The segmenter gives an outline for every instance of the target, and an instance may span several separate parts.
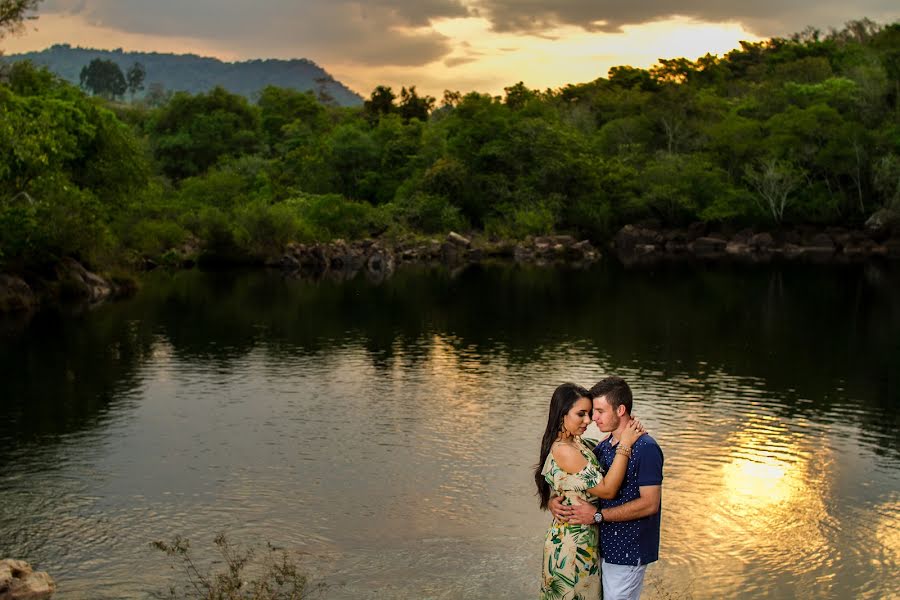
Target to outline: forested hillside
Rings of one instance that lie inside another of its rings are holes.
[[[107,102],[89,95],[49,73],[20,62],[4,72],[0,94],[0,249],[7,269],[70,255],[94,262],[162,256],[189,241],[213,256],[262,257],[276,253],[288,241],[416,235],[465,230],[510,239],[562,230],[602,241],[626,223],[651,221],[668,228],[701,221],[715,227],[858,226],[878,210],[900,211],[900,26],[858,21],[825,36],[816,31],[744,45],[724,56],[665,59],[649,70],[623,66],[594,81],[541,91],[514,84],[501,96],[447,91],[440,101],[408,89],[376,88],[362,107],[338,107],[320,102],[315,94],[267,86],[253,102],[219,87],[200,94],[178,93],[161,106]]]
[[[359,106],[363,99],[313,62],[305,59],[281,60],[254,60],[230,63],[207,57],[160,53],[132,52],[74,47],[63,43],[41,51],[9,55],[4,58],[10,61],[30,60],[34,65],[43,66],[73,84],[79,85],[81,70],[95,59],[109,60],[118,65],[124,73],[135,63],[140,63],[146,71],[144,90],[137,94],[138,99],[144,97],[148,91],[183,91],[191,93],[207,92],[218,85],[235,94],[251,98],[266,86],[273,85],[301,91],[313,91],[343,106]]]

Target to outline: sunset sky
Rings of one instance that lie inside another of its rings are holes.
[[[243,1],[220,0],[45,0],[24,34],[3,39],[0,47],[9,53],[43,49],[58,42],[97,48],[200,54],[231,61],[259,58],[309,58],[365,97],[377,84],[417,86],[418,91],[440,97],[444,89],[501,93],[503,88],[522,80],[529,88],[544,88],[594,80],[616,65],[651,66],[659,57],[697,57],[710,52],[718,55],[738,46],[737,42],[793,33],[811,24],[824,30],[864,16],[883,23],[895,21],[900,14],[896,0],[860,0],[852,4],[834,0],[800,0],[787,3],[775,0],[739,1],[662,0],[618,2],[607,0],[268,0]]]

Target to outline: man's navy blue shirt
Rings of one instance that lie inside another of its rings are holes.
[[[612,564],[629,565],[647,564],[658,560],[660,536],[661,509],[656,514],[632,521],[614,522],[605,522],[600,525],[600,552],[605,561]],[[601,508],[611,508],[639,498],[639,486],[662,485],[663,453],[655,440],[648,435],[642,435],[633,446],[624,481],[616,497],[611,500],[600,500]],[[611,436],[597,445],[594,451],[604,472],[608,471],[615,457],[616,446],[611,443]]]

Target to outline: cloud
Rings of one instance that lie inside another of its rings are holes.
[[[894,0],[859,0],[851,4],[838,0],[797,0],[790,2],[779,0],[757,0],[751,3],[744,0],[656,0],[623,2],[616,0],[478,0],[475,11],[491,22],[493,31],[537,34],[563,26],[577,26],[587,31],[604,32],[617,32],[627,25],[637,25],[681,16],[704,22],[738,22],[762,36],[781,35],[801,30],[808,25],[819,26],[841,26],[845,21],[866,16],[880,22],[894,20],[900,13]]]
[[[237,54],[264,57],[301,55],[316,61],[339,59],[360,64],[381,65],[423,65],[446,56],[452,51],[450,40],[430,27],[431,20],[466,16],[469,12],[460,0],[423,0],[400,2],[388,0],[306,0],[258,0],[254,2],[231,0],[90,0],[46,0],[40,11],[47,13],[59,13],[80,16],[93,25],[111,28],[131,33],[197,38],[221,42]]]
[[[450,68],[477,61],[478,59],[475,57],[467,57],[462,56],[458,57],[450,57],[445,59],[443,63],[446,67]]]

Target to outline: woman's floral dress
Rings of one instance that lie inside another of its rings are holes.
[[[543,556],[543,573],[540,600],[599,600],[601,596],[601,585],[598,546],[598,528],[594,525],[572,525],[558,522],[554,519],[546,535]],[[541,471],[551,488],[551,495],[562,495],[564,505],[573,505],[575,497],[582,502],[597,503],[597,499],[585,491],[598,485],[602,478],[599,464],[591,449],[597,444],[576,438],[576,443],[588,464],[577,474],[569,474],[557,464],[551,451]]]

